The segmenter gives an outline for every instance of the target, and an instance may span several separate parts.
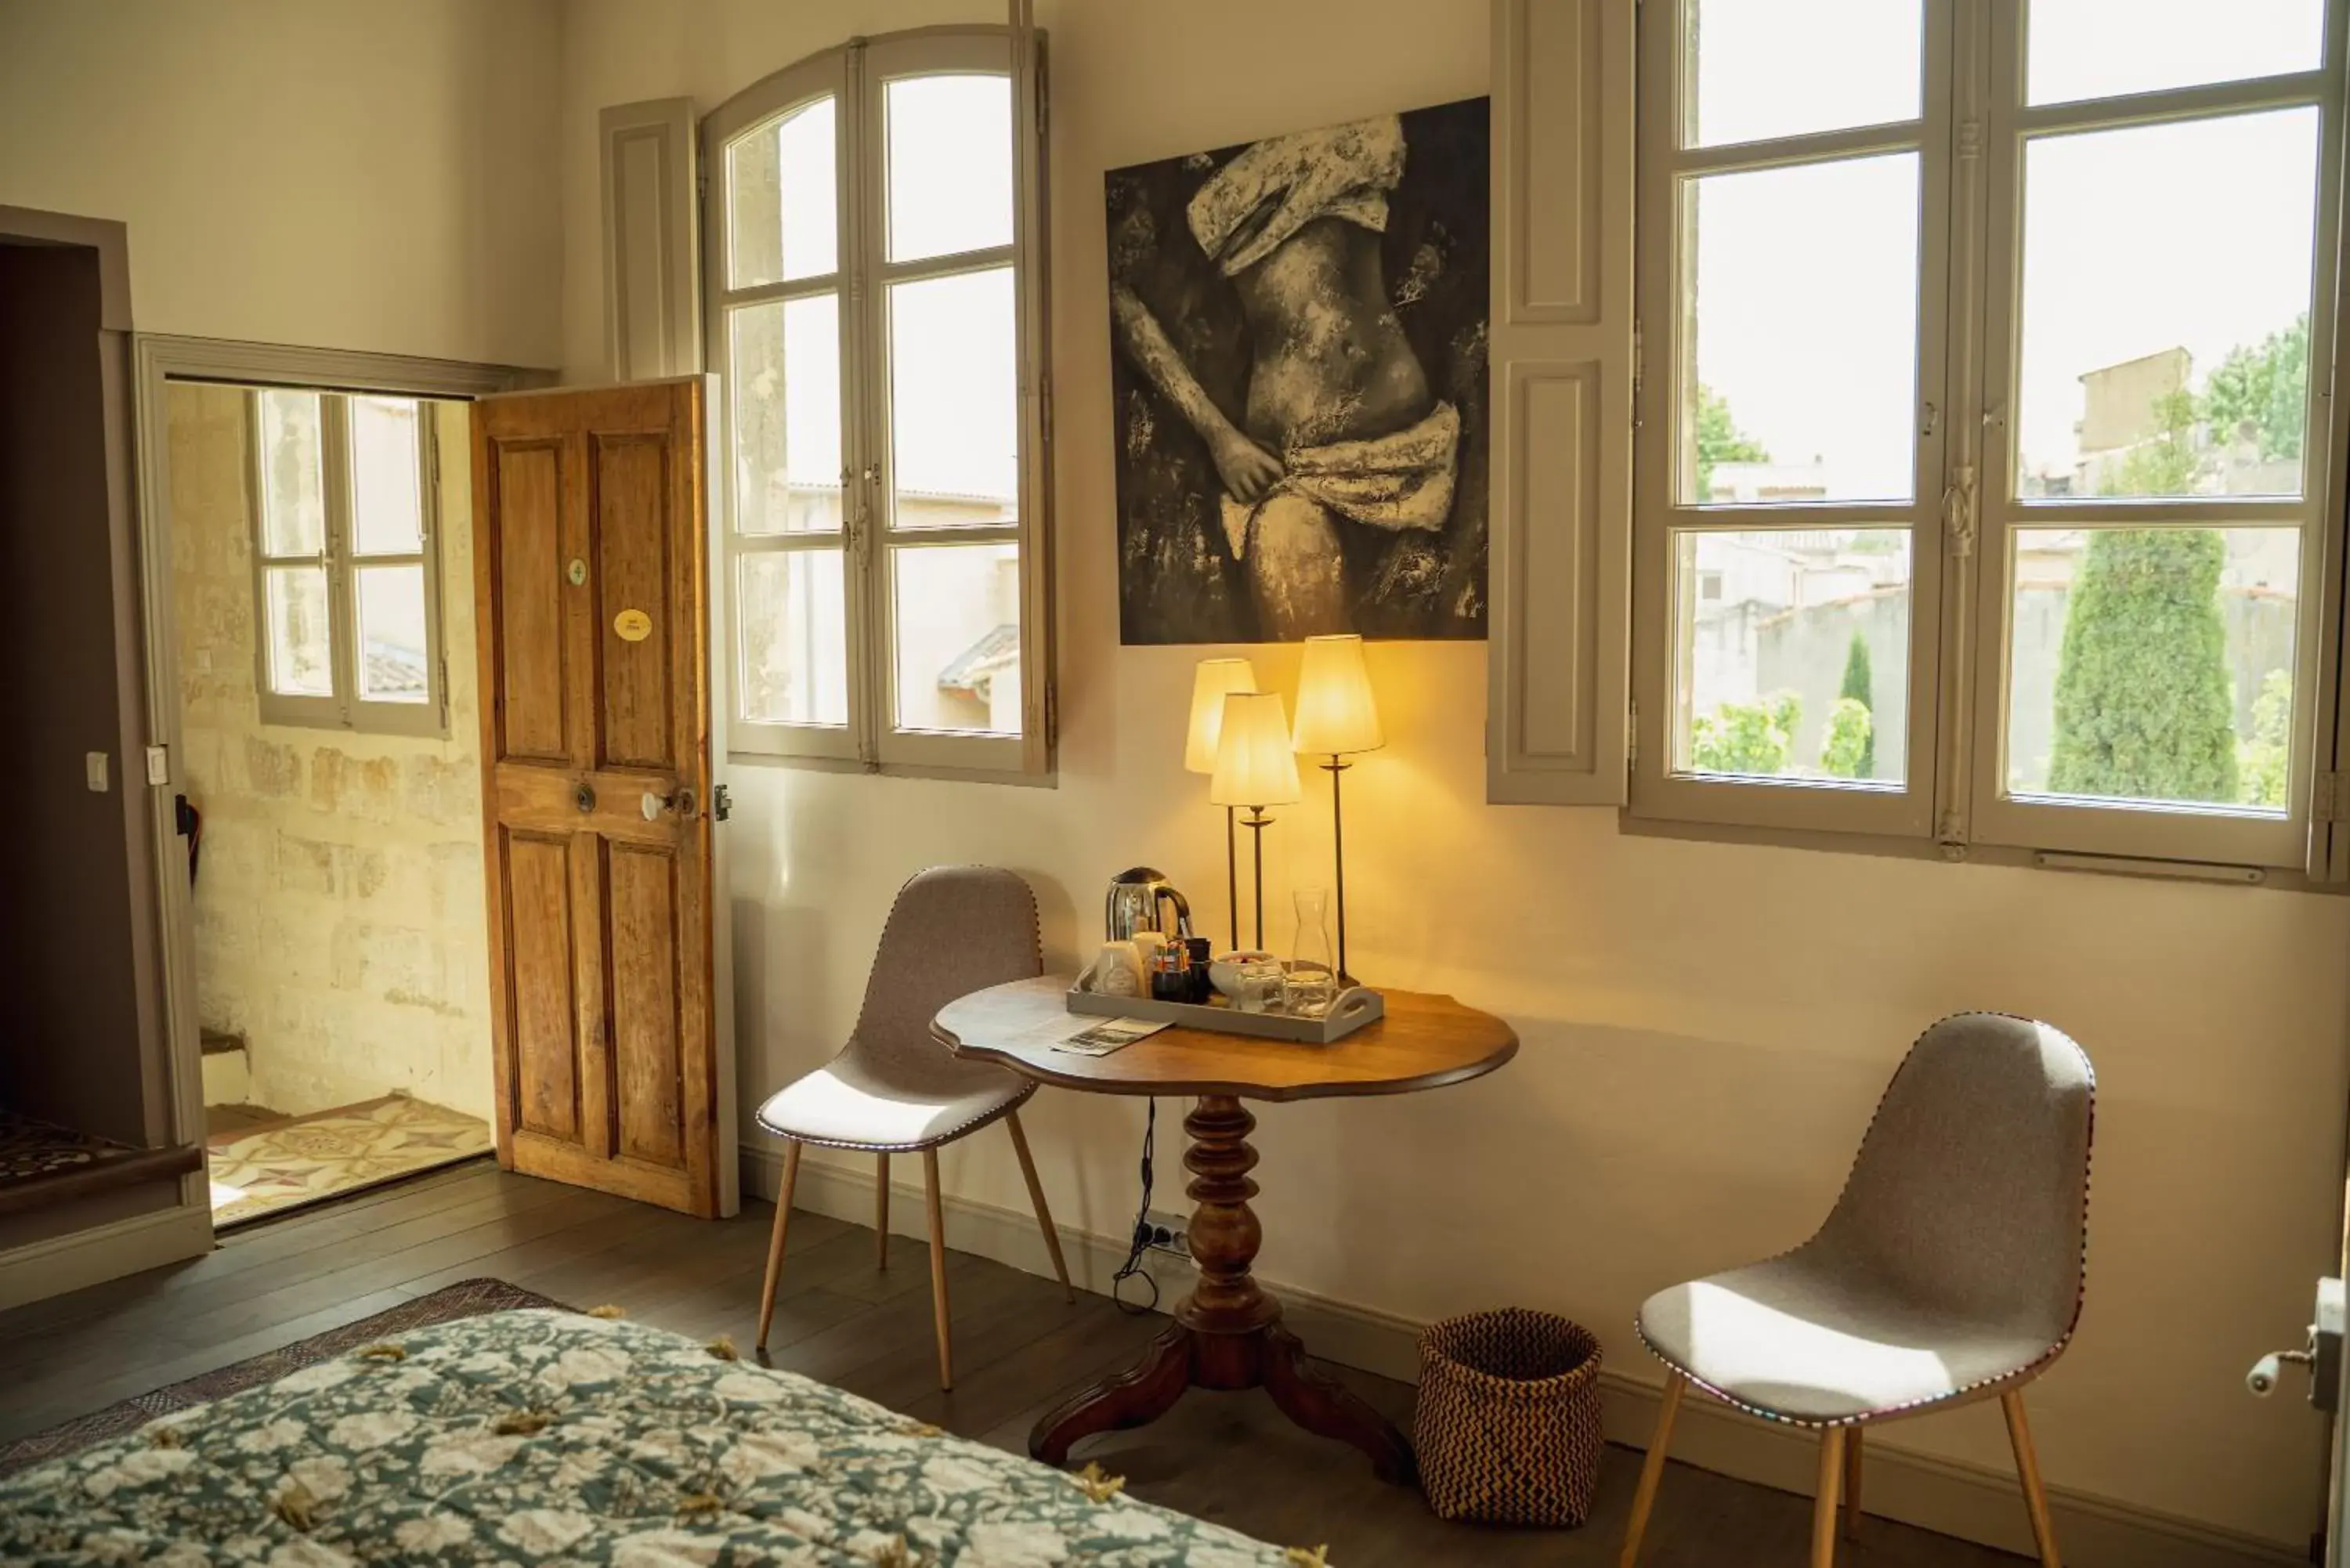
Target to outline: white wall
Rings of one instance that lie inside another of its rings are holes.
[[[559,195],[549,173],[556,161],[558,0],[0,0],[0,202],[128,222],[135,326],[154,331],[532,365],[558,362]]]
[[[1448,992],[1511,1018],[1525,1050],[1499,1075],[1432,1095],[1275,1107],[1262,1114],[1265,1275],[1411,1318],[1510,1301],[1563,1311],[1598,1328],[1615,1365],[1649,1370],[1628,1325],[1645,1293],[1798,1241],[1833,1199],[1878,1091],[1918,1029],[1954,1009],[2000,1008],[2052,1018],[2083,1040],[2101,1070],[2089,1302],[2078,1344],[2033,1396],[2050,1481],[2297,1544],[2318,1511],[2318,1428],[2305,1410],[2247,1399],[2241,1378],[2252,1356],[2299,1339],[2314,1276],[2334,1265],[2345,1091],[2344,966],[2350,902],[2304,896],[1626,836],[1612,813],[1483,805],[1482,646],[1377,646],[1370,656],[1393,742],[1348,775],[1352,961],[1378,983]],[[738,766],[733,848],[745,1104],[824,1058],[851,1023],[888,900],[902,877],[933,861],[985,860],[1017,867],[1039,888],[1055,961],[1095,940],[1101,885],[1123,866],[1156,864],[1192,891],[1221,929],[1222,822],[1180,760],[1191,661],[1219,649],[1118,647],[1101,174],[1107,168],[1370,112],[1450,100],[1486,89],[1485,6],[1411,0],[1086,0],[1041,6],[1054,51],[1054,258],[1064,746],[1057,789],[993,787]],[[565,15],[566,364],[600,375],[594,118],[598,105],[690,92],[704,110],[770,70],[852,35],[948,19],[1000,20],[993,4],[577,1]],[[1062,1219],[1114,1236],[1129,1222],[1140,1106],[1047,1092],[1028,1118]],[[1983,1406],[1891,1429],[1885,1444],[2006,1466],[1998,1414]],[[1277,885],[1327,880],[1326,804],[1284,810],[1267,844]],[[982,1136],[943,1158],[953,1190],[1016,1210],[1025,1201],[1004,1140]],[[1259,671],[1294,686],[1294,658],[1264,649]]]
[[[182,790],[203,814],[203,849],[192,906],[200,1023],[245,1039],[251,1103],[286,1115],[308,1114],[400,1092],[489,1119],[494,1090],[483,873],[469,463],[463,461],[468,416],[462,404],[432,404],[442,452],[439,537],[442,630],[450,702],[446,737],[366,734],[260,721],[245,392],[227,388],[177,384],[169,389],[175,616],[182,706]]]

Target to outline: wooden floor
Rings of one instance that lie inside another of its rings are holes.
[[[615,1303],[636,1321],[751,1346],[771,1206],[752,1201],[736,1221],[712,1224],[472,1163],[236,1231],[205,1259],[0,1314],[0,1438],[11,1438],[344,1324],[468,1277],[494,1276],[580,1307]],[[1068,1305],[1054,1283],[972,1255],[950,1255],[958,1387],[943,1396],[936,1386],[925,1247],[893,1237],[887,1272],[876,1270],[871,1231],[805,1211],[795,1217],[771,1345],[773,1362],[996,1446],[1023,1452],[1029,1423],[1061,1394],[1127,1362],[1165,1321],[1125,1314],[1097,1295]],[[1596,1518],[1579,1532],[1507,1532],[1443,1524],[1415,1493],[1378,1483],[1357,1454],[1289,1427],[1261,1393],[1194,1394],[1159,1424],[1079,1446],[1140,1496],[1282,1544],[1327,1545],[1337,1568],[1439,1563],[1613,1565],[1638,1463],[1636,1452],[1609,1449]],[[1675,1465],[1667,1474],[1643,1563],[1650,1568],[1724,1568],[1806,1562],[1808,1501]],[[2010,1568],[2024,1560],[1873,1517],[1838,1555],[1846,1568]],[[1407,1426],[1413,1391],[1402,1385],[1347,1371],[1349,1384]]]

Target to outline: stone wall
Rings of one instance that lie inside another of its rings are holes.
[[[493,1094],[480,821],[480,784],[464,409],[442,406],[442,597],[451,702],[448,739],[399,738],[259,722],[244,393],[185,384],[170,389],[170,429],[177,637],[183,703],[183,787],[204,817],[195,903],[196,961],[202,1023],[248,1041],[254,1102],[296,1114],[369,1099],[394,1089],[487,1117]]]

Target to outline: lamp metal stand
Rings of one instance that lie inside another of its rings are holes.
[[[1265,815],[1262,805],[1251,805],[1250,815],[1243,820],[1242,825],[1250,827],[1253,835],[1254,888],[1254,919],[1255,945],[1262,951],[1263,943],[1263,873],[1262,832],[1275,820]]]
[[[1337,981],[1342,986],[1355,983],[1347,966],[1347,947],[1346,899],[1344,876],[1343,824],[1341,804],[1341,776],[1352,765],[1334,753],[1327,762],[1317,765],[1331,774],[1333,784],[1334,858],[1336,873]]]
[[[1230,912],[1232,951],[1240,949],[1240,928],[1237,895],[1237,876],[1235,808],[1227,805],[1228,909]]]

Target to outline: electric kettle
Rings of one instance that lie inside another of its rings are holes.
[[[1112,941],[1126,940],[1145,930],[1157,930],[1170,936],[1190,937],[1191,933],[1188,900],[1158,870],[1149,867],[1134,867],[1118,874],[1109,884],[1105,909],[1106,939]],[[1173,904],[1172,924],[1161,918],[1159,908],[1162,903]]]

